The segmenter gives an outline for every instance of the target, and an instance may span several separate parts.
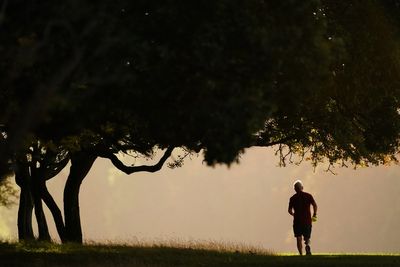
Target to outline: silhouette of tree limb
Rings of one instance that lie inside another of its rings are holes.
[[[120,161],[116,155],[110,152],[107,152],[101,153],[100,157],[106,158],[110,159],[114,166],[121,171],[129,175],[130,174],[137,172],[155,172],[160,170],[165,162],[170,156],[175,147],[168,147],[164,153],[164,154],[160,159],[155,165],[128,166],[126,165],[121,161]]]
[[[288,141],[292,140],[297,136],[293,134],[294,135],[291,135],[287,136],[275,141],[266,141],[265,139],[261,138],[257,138],[254,144],[251,145],[255,146],[264,147],[268,147],[280,144],[283,144],[287,142]]]

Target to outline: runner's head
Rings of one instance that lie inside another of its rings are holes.
[[[303,191],[303,185],[301,181],[300,180],[296,180],[293,185],[294,185],[294,189],[296,192],[300,192]]]

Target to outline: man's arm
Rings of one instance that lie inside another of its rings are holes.
[[[316,217],[317,216],[317,212],[318,208],[316,203],[314,199],[313,199],[311,204],[313,207],[313,217]]]
[[[291,200],[289,203],[288,212],[290,215],[294,216],[293,207],[292,202],[291,204]]]

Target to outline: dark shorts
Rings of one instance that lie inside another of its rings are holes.
[[[294,236],[297,237],[303,236],[305,240],[306,239],[310,239],[311,235],[312,225],[293,225]]]

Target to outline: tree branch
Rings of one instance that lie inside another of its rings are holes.
[[[278,140],[277,141],[267,142],[263,139],[261,138],[257,138],[254,143],[253,146],[266,147],[272,146],[285,143],[288,141],[292,140],[297,136],[293,134]]]
[[[99,156],[101,157],[110,159],[114,166],[121,171],[129,175],[135,172],[155,172],[160,170],[165,162],[170,156],[174,148],[175,147],[168,147],[159,161],[159,162],[154,165],[128,166],[126,166],[123,162],[118,159],[116,155],[110,152],[104,153]]]
[[[44,170],[44,177],[43,177],[46,181],[52,178],[57,175],[57,174],[61,172],[62,169],[66,166],[69,161],[70,160],[68,156],[67,157],[60,161],[59,163],[52,165],[48,168]]]

